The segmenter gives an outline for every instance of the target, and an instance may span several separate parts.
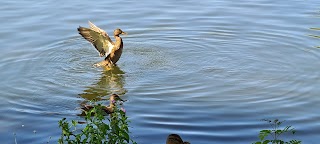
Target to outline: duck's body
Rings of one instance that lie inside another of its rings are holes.
[[[123,48],[123,43],[122,38],[118,35],[119,36],[114,36],[116,40],[116,42],[114,46],[114,47],[109,55],[110,56],[110,60],[113,61],[111,62],[115,64],[120,58],[122,54]]]
[[[114,34],[115,42],[113,42],[105,31],[96,26],[92,23],[89,21],[90,28],[87,28],[79,26],[78,30],[80,35],[88,41],[92,43],[94,47],[98,50],[100,56],[106,56],[106,58],[102,61],[94,65],[97,66],[103,66],[110,67],[116,64],[116,63],[120,58],[122,54],[123,47],[123,43],[122,38],[118,35],[123,34],[127,34],[120,29],[118,29],[114,30]]]
[[[123,100],[116,94],[112,94],[109,99],[110,99],[110,103],[109,106],[103,106],[102,110],[107,114],[112,114],[114,112],[115,102],[119,100],[121,101],[125,101]],[[88,111],[89,111],[94,108],[94,106],[85,104],[84,104],[82,105],[81,106],[82,114],[80,114],[80,116],[84,116],[86,115],[85,112]]]

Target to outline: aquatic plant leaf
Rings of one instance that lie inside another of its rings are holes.
[[[267,144],[272,141],[269,140],[265,140],[265,142],[264,140],[262,144]]]
[[[259,134],[259,136],[260,140],[264,140],[266,136],[268,136],[271,132],[271,130],[261,130]]]

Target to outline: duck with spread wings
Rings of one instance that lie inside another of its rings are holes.
[[[106,56],[104,60],[98,63],[94,64],[94,66],[101,66],[110,67],[116,64],[116,63],[120,58],[122,53],[123,47],[123,43],[122,38],[118,35],[122,34],[124,35],[128,34],[122,31],[122,30],[118,28],[114,30],[114,34],[115,42],[112,41],[109,36],[106,32],[95,25],[92,22],[88,21],[90,28],[87,28],[79,26],[78,30],[80,35],[88,41],[98,50],[100,57]]]

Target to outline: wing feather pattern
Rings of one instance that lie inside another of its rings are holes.
[[[92,23],[93,22],[88,21],[90,28],[95,31],[101,34],[106,37],[106,38],[108,41],[109,42],[113,45],[113,43],[108,34],[106,34],[108,33],[98,27]]]
[[[100,56],[108,56],[111,52],[114,46],[113,42],[112,41],[106,32],[93,24],[89,21],[90,28],[87,28],[79,26],[78,30],[80,35],[88,41],[93,44],[93,46],[97,49],[100,54]]]

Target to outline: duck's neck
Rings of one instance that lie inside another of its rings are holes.
[[[115,45],[119,47],[120,46],[122,42],[122,38],[118,35],[114,35],[115,41]]]
[[[110,107],[114,107],[116,102],[114,98],[112,96],[110,99],[110,104],[109,105]]]
[[[122,38],[118,35],[114,35],[114,37],[116,41],[116,42],[121,41],[122,41]]]

